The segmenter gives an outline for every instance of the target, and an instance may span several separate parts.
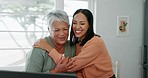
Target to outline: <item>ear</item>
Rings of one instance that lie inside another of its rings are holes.
[[[51,30],[48,26],[48,30],[51,35]]]
[[[51,28],[49,27],[48,26],[48,31],[51,32]]]
[[[50,31],[49,28],[48,26],[48,31]]]

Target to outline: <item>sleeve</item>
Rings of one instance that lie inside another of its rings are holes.
[[[53,59],[56,64],[62,59],[66,57],[74,57],[76,54],[75,50],[76,52],[76,46],[75,45],[73,46],[68,45],[71,44],[67,42],[65,46],[65,50],[64,55],[60,54],[59,53],[56,49],[53,48],[49,53],[48,55],[53,58]]]
[[[63,57],[61,53],[60,55],[57,51],[58,50],[52,49],[49,53],[48,55],[51,56],[56,64],[63,58],[64,58],[64,55]]]
[[[33,50],[27,54],[27,57],[25,67],[25,71],[28,72],[42,72],[42,69],[44,60],[43,57],[44,59],[43,53],[42,55],[43,50],[38,48],[33,48]],[[48,70],[48,72],[49,72],[49,71]]]
[[[73,71],[71,72],[79,70],[88,66],[98,63],[99,60],[97,60],[97,56],[98,58],[101,52],[102,52],[104,48],[104,44],[102,40],[100,39],[101,40],[96,39],[98,40],[92,40],[87,43],[82,47],[81,51],[78,55],[74,57],[76,60],[74,63],[77,63],[77,65],[71,69],[69,70]]]
[[[74,57],[76,59],[74,63],[75,65],[77,62],[77,65],[71,69],[70,68],[71,72],[72,72],[76,71],[91,65],[99,62],[98,61],[98,60],[95,59],[99,56],[99,53],[101,53],[105,47],[102,39],[100,38],[101,39],[96,38],[98,39],[93,39],[89,41],[82,47],[81,51],[78,55]],[[61,57],[63,56],[56,51],[57,50],[53,50],[49,53],[49,57],[50,55],[54,60],[57,64],[59,60],[59,59],[63,58]]]

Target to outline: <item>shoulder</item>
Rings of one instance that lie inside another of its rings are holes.
[[[99,36],[95,36],[91,38],[88,42],[92,43],[101,42],[103,41],[101,37]]]
[[[32,53],[41,54],[47,51],[39,48],[33,48],[32,51]]]
[[[76,45],[70,46],[70,41],[68,40],[65,45],[65,53],[64,51],[65,56],[71,57],[75,56],[75,53]]]
[[[29,52],[27,54],[27,58],[32,58],[45,57],[47,52],[45,50],[38,48],[34,48]],[[48,54],[47,53],[47,55],[48,55]]]
[[[66,47],[71,48],[75,48],[76,45],[70,46],[70,40],[67,40],[65,46]]]
[[[91,38],[84,46],[91,46],[89,45],[94,46],[99,46],[103,44],[104,44],[104,42],[100,36],[95,36]]]

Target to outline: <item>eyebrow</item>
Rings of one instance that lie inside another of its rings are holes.
[[[78,22],[75,20],[73,20],[73,22]],[[85,21],[79,21],[82,22],[87,22]]]

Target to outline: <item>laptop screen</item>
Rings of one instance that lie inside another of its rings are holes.
[[[0,78],[76,78],[78,77],[74,74],[58,73],[53,74],[51,73],[38,73],[24,72],[10,71],[5,71],[1,70],[0,73]]]

